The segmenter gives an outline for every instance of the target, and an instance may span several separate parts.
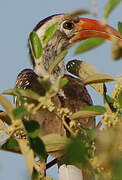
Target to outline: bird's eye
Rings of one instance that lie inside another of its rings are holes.
[[[70,21],[66,21],[65,23],[64,21],[63,27],[64,29],[71,30],[74,28],[74,23]]]

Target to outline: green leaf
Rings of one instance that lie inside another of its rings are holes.
[[[121,109],[122,107],[122,90],[121,90],[118,96],[118,101]]]
[[[21,89],[17,88],[19,89],[12,89],[6,90],[2,93],[5,94],[17,96],[21,96],[35,100],[37,100],[37,102],[40,96],[39,94],[29,89]]]
[[[50,134],[43,136],[42,139],[46,147],[46,151],[49,153],[59,151],[63,151],[66,144],[70,142],[70,139],[65,136],[63,136],[59,134]]]
[[[30,146],[34,151],[43,163],[43,161],[44,161],[46,157],[46,153],[45,146],[42,140],[38,137],[33,138],[29,137],[29,142]]]
[[[107,18],[108,18],[108,17],[110,14],[114,9],[120,2],[122,0],[109,0],[105,7],[104,12],[104,17]]]
[[[101,106],[89,106],[85,107],[81,109],[75,113],[74,112],[70,118],[72,120],[73,120],[81,118],[94,117],[95,116],[104,114],[106,111],[105,107]]]
[[[85,166],[88,165],[87,156],[88,158],[88,150],[83,143],[79,137],[73,137],[71,140],[71,141],[66,147],[64,156],[66,161],[66,163],[72,163],[70,164],[74,163],[72,164],[76,163],[74,164],[82,163],[84,167]]]
[[[13,114],[15,118],[21,118],[30,114],[31,113],[27,111],[24,106],[18,106],[17,108],[13,110]]]
[[[116,112],[116,110],[113,105],[115,101],[113,98],[108,95],[105,95],[105,99],[108,104],[113,112]]]
[[[33,120],[27,121],[28,120],[23,120],[23,123],[26,130],[28,134],[31,138],[33,138],[37,137],[40,132],[40,125],[37,121]]]
[[[7,141],[7,142],[2,145],[2,148],[5,149],[12,149],[18,147],[18,142],[15,140],[17,139],[11,138],[8,140]]]
[[[94,141],[95,137],[96,139],[97,134],[95,130],[93,129],[86,129],[87,134],[89,141]]]
[[[49,70],[49,74],[52,74],[57,65],[63,60],[66,55],[68,51],[67,50],[63,50],[58,56],[57,55],[53,62],[50,66]]]
[[[42,44],[47,44],[48,42],[53,36],[58,26],[57,22],[56,24],[54,24],[48,28],[45,32],[45,34],[42,42],[44,43]]]
[[[96,105],[92,105],[94,106],[88,106],[81,109],[79,110],[82,111],[90,111],[97,112],[103,114],[107,111],[106,110],[105,107]]]
[[[114,81],[114,78],[112,76],[105,74],[101,74],[97,73],[92,75],[91,75],[87,77],[87,78],[83,80],[83,83],[86,85],[96,83],[101,83],[105,82]]]
[[[106,98],[109,103],[109,104],[113,105],[113,104],[115,101],[113,98],[108,95],[106,95]]]
[[[105,42],[106,41],[105,38],[99,37],[91,37],[86,40],[82,42],[83,43],[79,45],[75,51],[75,55],[76,54],[82,53],[97,47],[98,46],[99,46]]]
[[[118,30],[121,36],[122,36],[122,22],[118,22]]]
[[[36,32],[34,32],[34,31],[30,33],[30,40],[33,52],[34,55],[36,59],[39,59],[42,55],[43,50],[42,47],[41,42]]]
[[[19,145],[21,151],[24,156],[28,169],[29,170],[30,176],[32,176],[34,163],[34,154],[32,150],[33,149],[30,149],[29,145],[28,147],[28,142],[25,140],[21,139],[17,139],[17,141]]]

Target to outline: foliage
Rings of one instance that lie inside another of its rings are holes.
[[[67,70],[72,74],[77,76],[83,80],[84,85],[89,85],[95,89],[102,97],[104,102],[104,106],[89,106],[81,109],[73,114],[68,108],[59,108],[54,105],[51,100],[59,91],[63,87],[68,83],[67,79],[61,77],[52,84],[51,75],[55,68],[65,56],[67,52],[65,49],[60,55],[56,57],[54,63],[50,66],[49,77],[46,77],[39,81],[43,84],[46,91],[45,96],[41,96],[35,92],[27,89],[15,89],[7,90],[3,93],[19,97],[18,98],[20,104],[16,107],[10,103],[6,97],[1,94],[0,97],[0,103],[6,111],[4,112],[0,112],[0,134],[1,138],[0,143],[0,149],[23,154],[31,177],[34,180],[45,178],[44,174],[46,167],[45,160],[47,155],[56,154],[57,159],[63,156],[65,163],[73,164],[90,172],[94,180],[117,180],[122,179],[122,173],[121,169],[122,165],[122,134],[121,136],[122,128],[122,74],[117,79],[105,74],[100,74],[96,67],[86,62],[78,61],[69,61],[67,65]],[[62,136],[59,134],[50,134],[40,137],[40,133],[42,130],[39,123],[33,119],[34,120],[29,120],[30,116],[36,114],[40,108],[45,109],[53,113],[62,120],[63,123],[70,133],[70,137]],[[30,34],[30,44],[31,42],[34,58],[39,59],[42,55],[43,51],[41,43],[35,31]],[[100,121],[94,129],[83,128],[77,123],[77,119],[82,118],[94,117],[100,115],[102,116]],[[80,53],[93,48],[105,42],[104,39],[100,39],[98,44],[98,38],[90,38],[84,42],[76,49],[76,53]],[[53,36],[57,27],[57,24],[53,24],[46,32],[42,43],[47,43]],[[104,15],[107,19],[111,12],[120,1],[118,0],[114,1],[110,0],[106,6]],[[115,88],[111,96],[106,93],[106,88],[105,84],[112,81],[116,82]],[[91,13],[88,11],[79,11],[71,13],[74,17],[78,13]],[[118,29],[121,35],[122,33],[122,23],[118,22]],[[121,43],[116,42],[118,49],[121,49]],[[68,125],[65,120],[66,117],[70,119],[70,123]],[[35,162],[35,157],[39,157],[39,162]],[[120,55],[115,59],[120,59],[122,55],[121,50]],[[98,129],[103,125],[102,131]],[[87,49],[85,48],[87,43]]]
[[[95,48],[101,45],[107,41],[103,38],[99,37],[91,37],[86,40],[82,41],[82,43],[76,48],[75,53],[76,54],[82,53]],[[114,9],[121,1],[122,0],[108,0],[108,2],[105,7],[104,10],[104,18],[102,22],[101,20],[101,24],[105,24],[106,25],[107,20],[111,13]],[[112,48],[113,53],[112,54],[112,58],[115,60],[119,60],[122,56],[122,44],[117,43],[117,45]],[[120,22],[118,22],[118,30],[121,36],[122,30],[122,23]],[[116,41],[115,39],[115,43],[116,45]],[[77,13],[76,14],[77,16]]]
[[[39,38],[36,33],[36,31],[35,33],[34,31],[30,33],[30,40],[32,47],[33,52],[35,57],[37,58],[35,59],[39,59],[41,57],[43,49],[42,50],[42,46]]]

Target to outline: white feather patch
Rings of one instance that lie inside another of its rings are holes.
[[[59,180],[83,180],[82,170],[72,165],[68,165],[62,164],[64,165],[60,166],[58,176],[59,174]]]

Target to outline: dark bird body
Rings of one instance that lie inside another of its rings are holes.
[[[68,83],[62,88],[58,94],[53,97],[52,98],[52,103],[58,108],[65,107],[63,108],[68,108],[72,113],[76,112],[81,108],[87,106],[92,105],[92,101],[88,93],[81,80],[75,78],[69,75],[64,75],[63,77],[68,79]],[[52,133],[66,134],[63,124],[62,119],[59,118],[55,113],[51,112],[50,112],[46,109],[40,108],[40,110],[34,115],[32,115],[30,119],[32,119],[37,120],[40,124],[42,129],[40,133],[41,136]],[[29,69],[25,69],[19,74],[17,79],[15,88],[31,89],[32,90],[43,96],[45,95],[45,90],[43,86],[41,84],[38,79],[38,76],[33,70]],[[78,119],[77,122],[78,122],[85,128],[93,128],[94,126],[94,118],[84,118],[82,119]]]

